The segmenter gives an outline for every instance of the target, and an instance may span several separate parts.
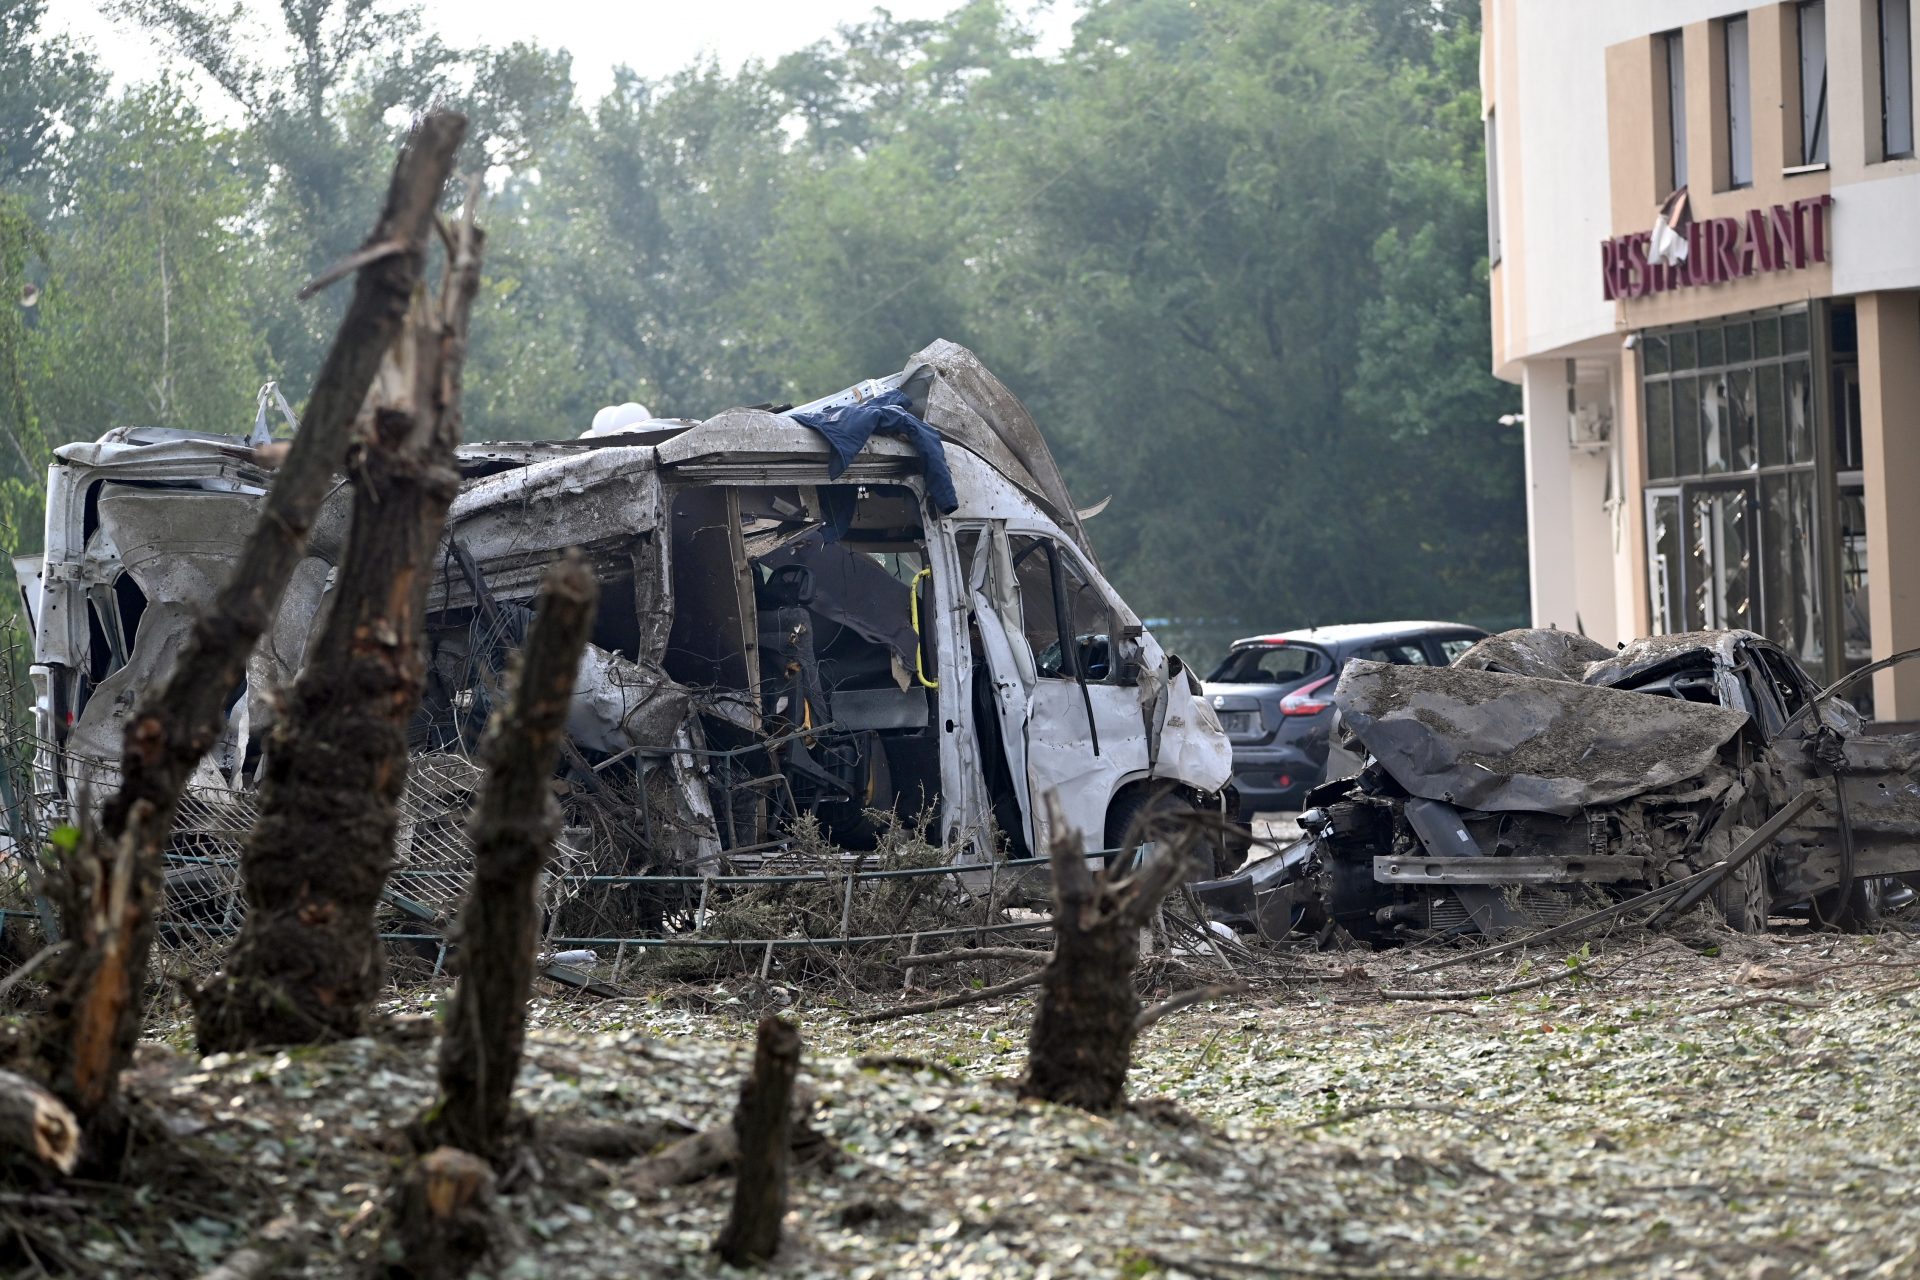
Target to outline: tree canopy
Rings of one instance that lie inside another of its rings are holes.
[[[704,417],[730,405],[808,398],[897,367],[938,335],[971,345],[1034,409],[1082,503],[1115,498],[1089,531],[1126,598],[1205,659],[1233,633],[1412,614],[1511,624],[1525,609],[1521,441],[1497,420],[1518,398],[1489,374],[1476,4],[1450,0],[1088,0],[1065,50],[1039,50],[1031,31],[999,0],[968,0],[939,22],[897,20],[881,10],[771,64],[695,65],[658,80],[623,72],[599,102],[580,101],[564,50],[454,48],[425,33],[417,10],[365,0],[286,0],[248,32],[219,0],[118,0],[111,11],[178,53],[222,104],[216,119],[179,76],[114,90],[83,50],[39,32],[43,0],[0,0],[0,267],[8,300],[33,283],[38,305],[0,314],[0,415],[13,439],[0,462],[17,531],[48,446],[132,423],[244,431],[258,384],[274,377],[300,403],[342,299],[294,300],[298,286],[352,249],[396,138],[429,103],[457,105],[476,120],[462,168],[483,184],[491,240],[467,383],[471,439],[573,436],[602,404],[638,399],[661,415]]]

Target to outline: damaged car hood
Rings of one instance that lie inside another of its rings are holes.
[[[1412,796],[1442,801],[1464,809],[1527,811],[1567,816],[1696,777],[1713,766],[1718,752],[1748,720],[1741,711],[1583,684],[1476,670],[1388,664],[1357,660],[1349,663],[1334,695],[1343,719],[1388,774]]]

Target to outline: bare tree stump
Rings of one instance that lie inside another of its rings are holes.
[[[533,975],[539,923],[537,881],[550,856],[559,818],[550,783],[569,710],[581,654],[594,621],[598,585],[582,555],[573,550],[548,572],[509,704],[492,720],[483,748],[488,775],[473,825],[474,878],[457,920],[462,971],[439,1051],[439,1104],[425,1126],[433,1142],[455,1146],[493,1161],[500,1155],[511,1112],[511,1094],[524,1042],[527,998]]]
[[[354,487],[349,534],[329,612],[269,737],[256,825],[241,859],[247,915],[224,971],[196,995],[196,1036],[205,1053],[360,1035],[383,978],[384,958],[375,927],[375,910],[389,875],[408,760],[406,726],[418,704],[424,679],[424,609],[431,568],[460,479],[453,456],[461,434],[461,374],[482,246],[470,199],[436,298],[417,292],[408,320],[381,370],[347,465]]]
[[[72,1173],[80,1152],[80,1129],[74,1115],[64,1103],[38,1084],[11,1072],[0,1070],[0,1165],[17,1168],[23,1166],[40,1173]]]
[[[397,160],[385,204],[369,242],[389,249],[359,268],[353,295],[318,377],[301,426],[278,469],[233,576],[198,619],[168,679],[142,703],[125,728],[121,785],[67,861],[67,934],[78,943],[64,956],[49,1010],[36,1026],[36,1052],[55,1091],[73,1108],[102,1159],[111,1160],[119,1144],[118,1079],[131,1056],[162,879],[161,857],[181,794],[197,763],[222,733],[233,692],[243,682],[247,658],[274,618],[317,513],[347,452],[348,431],[405,316],[419,276],[435,207],[466,128],[459,114],[434,113],[418,126]]]
[[[440,1146],[411,1165],[391,1195],[390,1217],[373,1274],[383,1280],[462,1280],[489,1250],[492,1237],[491,1210],[495,1180],[489,1164],[470,1153]]]
[[[715,1243],[715,1250],[731,1265],[742,1268],[766,1262],[777,1252],[786,1205],[792,1134],[791,1096],[800,1061],[801,1041],[796,1027],[780,1018],[768,1017],[760,1021],[755,1056],[750,1076],[744,1084],[733,1124],[738,1144],[738,1172],[731,1216]]]
[[[1098,1114],[1121,1106],[1140,1012],[1134,981],[1139,934],[1188,865],[1188,847],[1177,838],[1163,843],[1153,858],[1124,878],[1115,878],[1110,867],[1095,875],[1087,869],[1081,834],[1069,828],[1052,795],[1047,796],[1053,837],[1049,852],[1054,894],[1054,950],[1044,972],[1029,1042],[1028,1073],[1020,1088],[1021,1096],[1074,1106]]]

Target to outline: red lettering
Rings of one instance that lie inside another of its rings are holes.
[[[1696,220],[1688,226],[1686,239],[1688,247],[1688,254],[1681,272],[1684,284],[1697,286],[1712,283],[1712,262],[1708,247],[1708,224]]]
[[[1796,222],[1802,209],[1806,210],[1811,242],[1811,257],[1814,262],[1823,262],[1827,261],[1825,209],[1833,203],[1830,193],[1816,197],[1805,198],[1795,202]]]
[[[1799,217],[1797,206],[1773,205],[1770,211],[1770,223],[1776,239],[1779,266],[1784,268],[1788,249],[1792,252],[1793,264],[1796,268],[1804,268],[1807,264],[1807,245]]]
[[[1739,237],[1739,226],[1735,219],[1729,217],[1715,218],[1711,223],[1712,254],[1715,264],[1715,280],[1728,281],[1742,275],[1736,249]]]
[[[1602,241],[1602,260],[1603,300],[1615,300],[1618,293],[1616,278],[1616,243],[1612,240]]]
[[[1743,252],[1744,269],[1741,274],[1752,274],[1756,268],[1760,271],[1769,272],[1779,268],[1779,256],[1763,210],[1755,209],[1746,214],[1746,242]]]

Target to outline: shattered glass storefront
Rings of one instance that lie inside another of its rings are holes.
[[[1816,304],[1641,331],[1636,340],[1641,349],[1650,617],[1654,633],[1741,627],[1761,632],[1790,650],[1814,678],[1824,683],[1867,660],[1865,547],[1859,454],[1858,372],[1851,303]]]

